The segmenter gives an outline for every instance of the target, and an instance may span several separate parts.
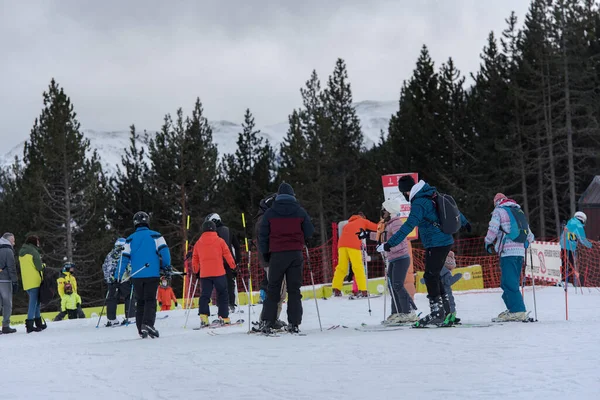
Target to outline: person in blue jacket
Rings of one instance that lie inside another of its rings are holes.
[[[159,333],[154,327],[157,306],[156,301],[156,295],[162,270],[169,274],[172,269],[170,252],[165,240],[160,233],[153,231],[149,229],[149,217],[147,213],[140,211],[134,215],[133,222],[136,231],[126,239],[119,267],[121,271],[125,271],[126,265],[131,264],[130,277],[133,284],[137,304],[136,311],[136,323],[140,337],[145,338],[149,336],[153,338],[159,337]]]
[[[575,213],[573,217],[568,221],[561,234],[560,242],[563,252],[563,256],[566,261],[567,270],[565,271],[567,277],[569,272],[567,268],[571,268],[575,275],[573,279],[575,284],[575,277],[579,278],[579,284],[581,287],[584,283],[582,277],[580,277],[576,262],[577,258],[577,253],[578,243],[588,248],[592,248],[592,244],[587,240],[584,227],[587,221],[587,215],[580,211]],[[568,277],[564,279],[568,282]]]
[[[397,232],[385,243],[378,246],[377,251],[388,251],[399,244],[418,226],[420,239],[426,251],[425,260],[425,270],[424,277],[427,288],[430,307],[430,314],[419,320],[416,324],[421,327],[430,324],[451,324],[455,321],[447,320],[446,315],[450,319],[455,316],[451,311],[449,298],[440,277],[440,273],[445,263],[447,256],[454,242],[452,235],[442,232],[439,226],[440,221],[434,205],[433,196],[436,192],[436,188],[421,180],[416,185],[413,178],[408,174],[399,179],[398,187],[401,192],[411,204],[411,210],[407,220]],[[467,231],[471,232],[471,225],[461,213],[461,224]]]

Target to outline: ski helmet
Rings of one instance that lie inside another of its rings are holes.
[[[75,264],[70,262],[68,262],[64,264],[62,269],[62,273],[70,272],[74,272],[72,271],[75,267]]]
[[[215,232],[216,230],[216,226],[214,222],[209,220],[208,220],[204,222],[202,226],[202,231],[205,232]]]
[[[165,287],[168,286],[168,280],[166,276],[163,276],[161,279],[161,286]]]
[[[205,221],[211,221],[215,223],[216,224],[220,222],[221,222],[221,217],[216,213],[211,213],[206,217]]]
[[[139,211],[134,215],[133,220],[134,227],[143,226],[149,227],[149,216],[146,212],[142,211]]]
[[[586,214],[580,211],[579,211],[574,214],[574,218],[578,219],[580,221],[585,225],[587,220],[587,218]]]

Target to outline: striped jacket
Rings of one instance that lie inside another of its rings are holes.
[[[514,207],[521,208],[518,204],[512,200],[506,200],[493,210],[491,219],[489,223],[488,230],[485,240],[486,247],[489,244],[495,243],[495,251],[502,257],[525,257],[525,247],[523,243],[518,243],[514,242],[507,237],[506,233],[511,231],[511,220],[507,210],[503,207]],[[534,241],[534,236],[530,230],[527,240],[530,243]]]

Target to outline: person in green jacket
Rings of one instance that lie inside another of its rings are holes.
[[[27,293],[29,297],[29,301],[28,312],[26,322],[26,327],[27,333],[41,331],[47,327],[42,321],[40,311],[40,305],[39,295],[42,278],[42,272],[45,266],[42,262],[40,252],[40,241],[39,237],[33,235],[28,237],[19,252],[19,259],[23,288]]]

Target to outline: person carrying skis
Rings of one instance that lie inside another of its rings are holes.
[[[236,235],[232,234],[229,228],[223,224],[220,216],[216,213],[211,213],[206,217],[205,221],[211,221],[215,223],[217,235],[224,240],[235,260],[236,266],[241,262],[241,254],[239,242]],[[230,312],[235,312],[237,306],[236,301],[236,287],[237,269],[230,268],[227,262],[224,262],[228,291],[228,301]]]
[[[236,263],[226,242],[218,236],[216,224],[210,220],[203,222],[202,229],[203,233],[194,246],[192,259],[192,263],[194,274],[198,275],[200,280],[201,292],[199,303],[199,308],[201,323],[201,327],[210,325],[209,318],[210,312],[209,303],[213,289],[216,289],[217,293],[218,316],[221,323],[225,325],[230,324],[228,301],[228,291],[226,273],[223,263],[224,259],[233,271],[236,267]]]
[[[171,310],[172,300],[174,303],[177,309],[178,305],[177,299],[172,288],[169,284],[167,277],[163,275],[157,294],[157,299],[161,311],[166,311]]]
[[[306,211],[299,205],[292,187],[284,182],[278,187],[278,194],[273,204],[264,214],[259,230],[258,242],[260,251],[269,264],[267,296],[263,305],[264,310],[262,315],[263,321],[261,328],[264,333],[272,333],[277,317],[277,306],[281,299],[281,288],[283,279],[286,278],[288,297],[287,312],[289,325],[285,328],[292,333],[298,333],[303,313],[301,288],[303,280],[303,272],[304,258],[303,251],[306,241],[312,237],[314,231],[314,227]]]
[[[255,237],[259,237],[260,226],[265,212],[271,207],[277,195],[278,194],[274,193],[261,200],[259,204],[259,209],[255,218]],[[282,283],[280,293],[280,299],[277,305],[277,311],[276,320],[273,326],[273,330],[282,330],[287,324],[279,318],[282,310],[282,306],[286,296],[287,290],[286,280],[284,276]],[[261,284],[261,299],[264,304],[268,287],[269,264],[265,259],[263,254],[259,248],[258,255],[259,266],[262,267],[264,271],[264,278]],[[261,312],[261,322],[264,318],[264,306]],[[264,296],[262,293],[264,290]]]
[[[411,304],[411,297],[405,286],[407,275],[411,262],[408,246],[408,240],[404,239],[401,243],[387,252],[388,269],[387,274],[392,297],[391,308],[391,315],[384,321],[389,324],[416,322],[418,318]],[[385,201],[382,205],[382,218],[385,225],[383,238],[391,238],[395,233],[399,231],[403,224],[400,214],[401,210],[401,205],[398,199],[391,199]],[[377,233],[369,233],[362,229],[358,234],[359,239],[365,239],[368,237],[372,240],[383,239],[377,237]]]
[[[343,228],[338,244],[338,263],[335,270],[332,282],[332,290],[335,297],[343,296],[341,291],[344,279],[348,273],[348,265],[349,261],[357,284],[358,290],[357,297],[368,297],[367,284],[367,278],[364,270],[362,246],[361,240],[355,234],[361,230],[368,231],[377,231],[377,224],[366,219],[363,213],[359,213],[350,217],[347,224]]]
[[[75,270],[75,266],[72,262],[68,262],[64,264],[61,273],[62,274],[57,280],[57,286],[59,295],[62,301],[63,296],[65,296],[65,285],[68,284],[71,286],[71,291],[77,296],[77,281],[74,275]],[[68,314],[66,310],[62,310],[55,317],[52,321],[61,321]],[[79,302],[73,304],[79,304],[79,308],[77,310],[77,318],[85,318],[85,315],[81,307],[81,299],[79,299]]]
[[[397,246],[418,226],[421,240],[425,250],[425,270],[424,277],[427,288],[430,310],[430,314],[416,321],[416,326],[424,326],[430,324],[447,324],[446,315],[451,315],[449,299],[440,278],[440,273],[449,252],[454,242],[452,235],[443,231],[443,222],[436,207],[436,201],[442,196],[434,188],[421,179],[416,185],[413,178],[408,174],[400,178],[398,184],[399,190],[411,204],[411,209],[407,220],[397,232],[386,242],[377,247],[378,252],[388,251]],[[460,225],[470,231],[470,224],[456,208],[456,218],[460,218]]]
[[[487,252],[491,254],[495,251],[500,257],[502,298],[508,310],[499,314],[495,321],[527,321],[529,317],[520,290],[520,278],[525,255],[525,250],[534,240],[534,236],[531,232],[526,218],[520,206],[513,200],[501,193],[497,193],[494,198],[494,208],[486,236],[484,240]]]
[[[560,239],[560,243],[563,254],[564,265],[567,267],[565,271],[566,281],[568,281],[569,269],[573,270],[575,277],[579,277],[579,283],[581,287],[584,283],[583,281],[579,276],[579,272],[577,268],[577,250],[579,243],[587,248],[592,248],[592,244],[587,240],[584,227],[587,221],[587,217],[585,213],[578,211],[574,215],[568,222],[563,229]]]
[[[129,266],[122,266],[120,262],[126,242],[126,238],[118,238],[115,243],[113,248],[107,255],[102,266],[104,278],[108,286],[108,291],[106,301],[107,317],[108,321],[105,325],[106,327],[117,326],[121,324],[127,325],[129,322],[129,318],[133,318],[135,314],[135,303],[133,300],[132,282],[128,279],[124,279],[128,271]],[[116,315],[118,304],[121,298],[123,298],[125,313],[125,319],[121,322],[119,322]]]
[[[131,264],[131,271],[130,275],[132,280],[136,299],[136,323],[140,337],[145,338],[149,336],[153,338],[159,337],[159,332],[154,326],[156,318],[156,294],[159,283],[160,271],[167,273],[172,272],[170,252],[165,240],[161,234],[149,229],[149,215],[143,211],[138,211],[133,218],[135,232],[126,239],[118,269],[124,271],[127,265]]]

